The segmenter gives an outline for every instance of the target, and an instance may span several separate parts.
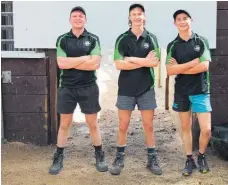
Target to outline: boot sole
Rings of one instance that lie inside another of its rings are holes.
[[[164,173],[160,172],[162,173],[156,173],[152,171],[151,172],[155,175],[162,175]]]
[[[164,173],[157,173],[151,172],[155,175],[162,175]]]
[[[99,170],[101,169],[95,168],[98,169],[96,170],[100,172],[104,172],[108,171],[108,167],[104,169]]]
[[[49,171],[49,174],[52,175],[58,175],[59,174],[61,170],[57,172],[53,172]]]
[[[164,173],[162,172],[159,173],[155,172],[148,167],[146,168],[155,175],[162,175]]]
[[[110,172],[111,175],[116,175],[116,176],[121,174],[119,173],[114,173]]]
[[[121,169],[119,172],[115,173],[110,170],[109,171],[111,175],[120,175],[121,171]]]
[[[188,173],[186,172],[181,174],[186,177],[191,175],[193,173]]]
[[[210,171],[208,170],[200,170],[201,173],[204,174],[208,173]]]
[[[52,175],[58,175],[61,171],[63,168],[63,166],[59,171],[55,172],[53,172],[49,170],[49,174]]]

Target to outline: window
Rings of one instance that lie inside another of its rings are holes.
[[[12,2],[4,1],[2,1],[1,4],[1,39],[1,46],[3,51],[12,51],[14,50],[14,46],[13,29],[13,13]]]
[[[1,1],[1,50],[4,51],[37,51],[36,49],[28,48],[30,49],[24,48],[25,49],[20,49],[14,48],[14,32],[13,15],[13,2],[11,1]]]

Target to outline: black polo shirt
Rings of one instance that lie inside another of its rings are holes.
[[[149,52],[153,50],[157,53],[157,58],[158,56],[160,60],[160,53],[158,44],[156,36],[145,29],[144,30],[141,36],[137,39],[136,35],[134,35],[130,29],[119,36],[116,41],[114,56],[114,60],[122,60],[126,57],[136,57],[145,58]],[[121,70],[120,73],[118,83],[119,87],[118,91],[118,95],[134,97],[139,96],[148,90],[152,87],[154,87],[154,69],[151,67],[143,67],[138,69],[130,70]]]
[[[167,56],[166,63],[168,63],[168,61],[171,57],[175,58],[178,64],[183,64],[188,62],[196,58],[199,58],[201,62],[206,61],[211,61],[211,58],[209,46],[208,42],[206,38],[202,37],[195,33],[192,33],[192,34],[189,40],[187,41],[182,40],[178,35],[176,39],[170,43],[168,44],[167,51]],[[175,79],[176,83],[175,84],[175,92],[176,94],[185,95],[190,95],[205,94],[209,93],[210,89],[210,86],[209,71],[205,71],[207,72],[203,72],[196,74],[178,74]]]
[[[77,57],[89,55],[101,55],[101,51],[100,44],[98,36],[95,35],[89,32],[85,29],[83,33],[77,38],[72,32],[72,30],[69,32],[58,37],[56,45],[57,49],[57,56],[70,57]],[[59,83],[59,87],[65,87],[72,88],[83,87],[88,86],[94,84],[97,78],[96,77],[95,71],[90,71],[74,69],[61,69],[60,74]]]

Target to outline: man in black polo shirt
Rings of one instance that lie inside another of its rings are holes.
[[[154,72],[153,67],[157,66],[160,58],[160,54],[157,41],[156,36],[151,33],[144,28],[145,22],[145,11],[143,6],[139,4],[132,4],[129,9],[129,24],[131,28],[117,38],[115,49],[114,58],[117,69],[121,70],[118,83],[119,87],[118,92],[118,97],[116,105],[118,109],[119,119],[119,126],[116,157],[110,171],[111,174],[115,175],[119,175],[124,165],[124,160],[127,132],[132,112],[135,108],[135,104],[141,112],[145,134],[148,151],[148,162],[147,166],[150,171],[157,175],[161,175],[162,171],[156,159],[155,146],[153,127],[154,110],[156,106],[154,87]]]
[[[84,28],[86,21],[86,15],[85,10],[81,7],[74,7],[70,14],[70,22],[72,26],[71,31],[58,37],[56,45],[57,49],[57,62],[60,69],[61,70],[60,75],[57,102],[57,110],[60,115],[60,124],[57,143],[57,149],[54,155],[53,163],[49,170],[49,173],[54,175],[59,173],[63,166],[63,152],[67,139],[69,126],[72,123],[73,113],[78,103],[81,109],[81,110],[85,115],[86,121],[88,125],[95,150],[96,164],[97,171],[107,171],[108,169],[107,165],[104,159],[104,153],[101,146],[101,135],[98,123],[97,122],[97,114],[101,109],[99,103],[99,90],[96,81],[96,77],[95,70],[100,67],[101,53],[99,38],[95,35],[89,32]]]
[[[211,108],[209,91],[210,89],[209,70],[209,62],[211,62],[210,50],[207,39],[198,35],[192,31],[191,26],[192,19],[188,12],[184,10],[178,10],[173,14],[174,21],[179,33],[176,39],[170,43],[167,48],[167,69],[168,75],[177,75],[175,79],[175,89],[173,110],[178,112],[181,120],[184,146],[187,158],[185,167],[183,173],[184,176],[189,176],[196,165],[192,156],[192,136],[191,127],[192,123],[191,116],[191,111],[197,113],[198,118],[201,130],[199,141],[199,146],[198,163],[200,172],[207,173],[209,170],[205,156],[205,152],[211,135],[211,114],[212,108]]]

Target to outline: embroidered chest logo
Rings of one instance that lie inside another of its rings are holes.
[[[147,43],[143,43],[143,48],[147,49],[148,47],[149,49],[149,44]]]
[[[194,48],[195,51],[198,52],[200,51],[200,46],[198,45],[197,44]]]
[[[88,41],[86,41],[85,40],[84,45],[88,47],[89,46],[92,44]]]

